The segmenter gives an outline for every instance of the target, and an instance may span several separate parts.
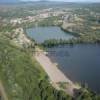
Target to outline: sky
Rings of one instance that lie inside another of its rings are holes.
[[[72,2],[100,2],[100,0],[47,0],[49,1],[59,1]],[[40,1],[38,0],[21,0],[24,1]],[[41,1],[42,1],[43,0],[41,0]],[[46,1],[46,0],[45,0],[45,1]]]
[[[99,2],[100,3],[100,0],[47,0],[47,1],[64,1],[64,2]],[[0,2],[18,2],[18,1],[40,1],[40,0],[0,0]],[[44,0],[41,0],[41,1],[44,1]],[[46,1],[46,0],[45,1]]]

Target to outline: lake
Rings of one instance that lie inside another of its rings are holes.
[[[52,26],[48,27],[39,27],[31,28],[26,30],[27,35],[34,39],[37,43],[42,43],[46,40],[51,39],[62,39],[67,40],[72,38],[73,36],[69,33],[67,33],[61,30],[60,27],[55,27],[57,26],[53,27],[55,26]]]
[[[80,45],[75,45],[71,46],[67,45],[65,46],[61,46],[50,48],[48,48],[48,55],[51,59],[54,62],[59,64],[59,69],[61,69],[64,73],[65,75],[69,77],[72,81],[80,83],[87,83],[90,88],[95,91],[100,93],[100,45],[92,44],[78,44]],[[35,39],[36,42],[41,43],[48,39],[67,39],[67,40],[73,37],[71,34],[66,33],[63,31],[58,27],[35,27],[37,28],[32,28],[25,30],[27,31],[27,35],[34,39]]]
[[[81,45],[67,46],[69,45],[65,46],[61,46],[50,48],[48,48],[48,52],[49,52],[48,56],[50,57],[52,61],[59,64],[58,68],[62,70],[66,76],[68,76],[72,81],[80,83],[87,83],[90,88],[98,93],[100,93],[100,45],[90,44],[79,44]]]

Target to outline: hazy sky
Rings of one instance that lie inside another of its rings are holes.
[[[47,0],[47,1],[65,1],[65,2],[99,2],[100,3],[100,0]],[[18,1],[40,1],[40,0],[0,0],[0,2],[18,2]],[[42,1],[42,0],[41,0]],[[45,1],[46,1],[46,0]]]
[[[50,1],[59,1],[72,2],[100,2],[100,0],[47,0]],[[21,0],[24,1],[40,1],[38,0]],[[41,1],[42,1],[43,0],[41,0]]]

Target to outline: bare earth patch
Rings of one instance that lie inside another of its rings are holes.
[[[36,48],[36,52],[37,51],[35,55],[36,60],[38,61],[48,75],[50,79],[50,81],[55,88],[58,89],[66,91],[68,94],[73,95],[73,90],[75,89],[79,89],[80,87],[80,86],[75,84],[64,75],[62,71],[61,73],[61,70],[58,69],[56,64],[53,63],[47,55],[46,57],[46,53],[42,52],[44,51],[38,48]]]

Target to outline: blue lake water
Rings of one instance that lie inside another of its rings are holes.
[[[57,46],[59,47],[48,48],[49,56],[52,60],[54,62],[56,62],[60,65],[57,67],[63,71],[65,75],[69,77],[72,81],[82,83],[87,83],[90,88],[96,92],[100,93],[100,45],[86,44],[88,45],[84,44],[79,44],[81,45],[67,46],[69,45],[65,46]]]
[[[65,75],[69,77],[72,81],[80,83],[87,83],[90,88],[95,91],[99,93],[100,93],[100,45],[92,44],[78,44],[80,45],[75,45],[71,46],[67,45],[65,46],[61,46],[50,48],[48,48],[48,52],[49,52],[48,56],[50,57],[52,61],[57,63],[60,65],[57,67],[63,71]],[[67,40],[73,37],[71,34],[68,34],[64,32],[58,27],[38,27],[36,28],[32,28],[25,30],[27,31],[27,35],[34,39],[35,39],[36,42],[41,43],[45,41],[45,40],[52,39],[67,39]]]
[[[62,39],[67,40],[73,37],[69,32],[69,34],[64,32],[65,31],[63,31],[58,27],[54,27],[50,26],[52,27],[39,27],[31,28],[26,30],[27,35],[34,39],[37,43],[41,43],[45,41],[45,40],[52,39]]]

